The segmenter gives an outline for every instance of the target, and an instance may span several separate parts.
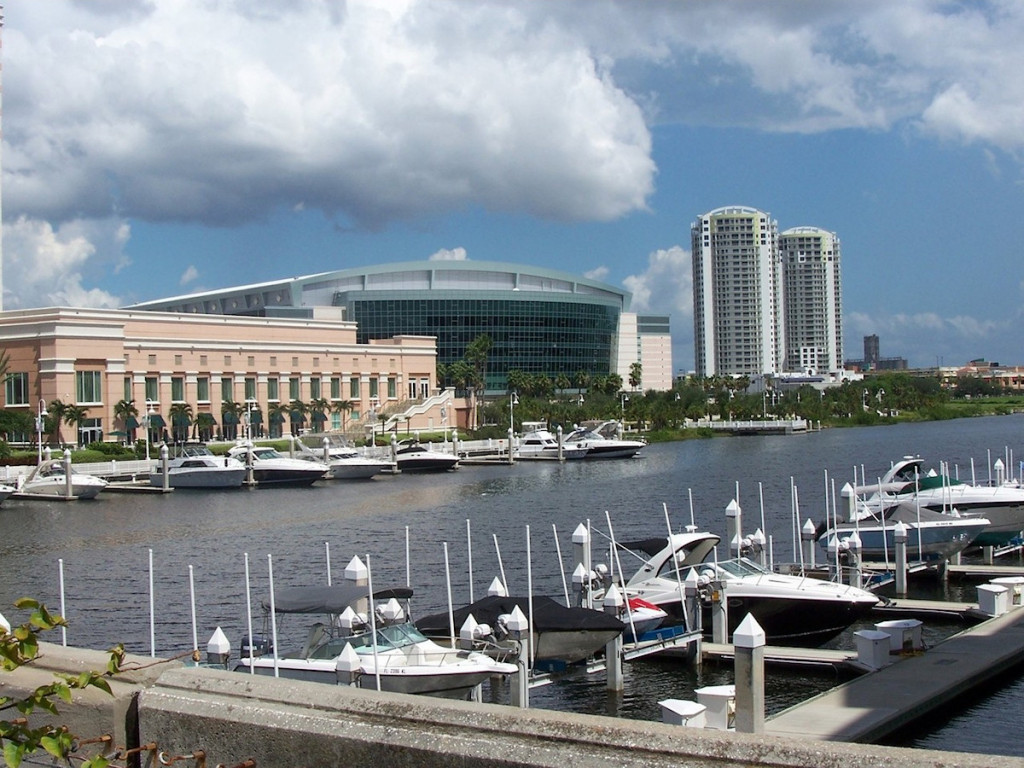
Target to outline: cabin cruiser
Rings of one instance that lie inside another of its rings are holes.
[[[251,464],[252,479],[260,486],[269,485],[309,485],[325,477],[329,467],[323,463],[284,456],[271,446],[255,446],[250,443],[242,443],[228,450],[228,455],[242,462],[248,469]]]
[[[618,438],[613,430],[617,427],[617,422],[605,422],[593,429],[585,426],[579,426],[564,439],[567,444],[577,444],[587,449],[585,457],[589,459],[608,458],[631,458],[647,445],[644,440],[631,440]]]
[[[622,543],[617,546],[647,559],[625,585],[626,597],[638,597],[661,608],[677,621],[683,619],[683,601],[681,583],[692,570],[702,586],[721,582],[727,602],[730,637],[747,613],[752,614],[764,630],[768,644],[805,645],[820,645],[841,632],[855,621],[867,615],[880,600],[873,594],[858,588],[816,579],[777,574],[746,558],[718,561],[712,556],[720,538],[708,532],[689,532],[670,536]],[[710,630],[709,603],[704,601],[704,614],[708,617],[703,624],[705,630]]]
[[[214,456],[205,445],[198,443],[186,443],[178,446],[177,455],[167,461],[167,484],[173,488],[240,488],[245,479],[247,470],[245,464],[230,456]],[[158,463],[157,468],[149,474],[150,485],[154,487],[162,487],[164,483],[164,473]]]
[[[895,556],[895,528],[898,523],[903,523],[907,530],[907,560],[915,561],[936,562],[947,560],[973,544],[988,529],[989,519],[977,517],[962,517],[954,510],[948,513],[938,512],[919,506],[914,502],[901,502],[880,512],[865,505],[859,506],[855,521],[844,521],[822,533],[818,543],[831,551],[855,533],[861,542],[860,559],[881,562],[891,562]]]
[[[560,446],[557,438],[548,430],[533,430],[520,437],[515,452],[516,458],[523,459],[580,459],[586,457],[587,449],[584,445],[564,439]]]
[[[992,485],[977,485],[959,481],[947,475],[923,470],[923,459],[916,456],[905,456],[894,464],[875,486],[867,485],[857,489],[864,497],[864,504],[875,511],[899,504],[904,504],[935,512],[948,513],[955,509],[961,518],[986,518],[990,523],[973,541],[973,546],[1001,546],[1019,536],[1024,529],[1024,489],[1017,482],[1002,482]]]
[[[294,653],[253,656],[244,651],[234,670],[294,679],[338,684],[339,668],[347,664],[354,669],[358,685],[363,688],[378,689],[383,691],[461,698],[467,698],[473,688],[493,676],[513,674],[518,670],[515,665],[496,660],[485,654],[444,647],[426,638],[407,618],[407,612],[398,601],[411,598],[412,589],[376,590],[373,599],[387,602],[375,606],[372,618],[356,610],[368,602],[367,588],[359,586],[338,585],[281,590],[275,595],[275,614],[320,614],[328,621],[313,624],[304,648]]]
[[[394,464],[386,459],[371,457],[360,453],[350,442],[340,435],[324,435],[322,439],[323,447],[319,449],[311,446],[306,442],[307,436],[303,437],[299,444],[302,451],[301,459],[312,461],[321,461],[327,465],[329,476],[334,479],[346,480],[371,478],[383,472],[394,470]]]
[[[531,656],[536,661],[571,664],[589,658],[605,648],[607,643],[626,630],[626,625],[617,618],[596,610],[579,607],[567,607],[547,596],[534,596],[532,602],[527,596],[511,597],[491,595],[454,611],[451,617],[445,612],[424,617],[416,622],[416,627],[428,637],[439,638],[449,637],[452,624],[458,631],[470,615],[480,624],[486,624],[494,633],[489,639],[493,647],[504,650],[510,656],[516,652],[517,644],[509,640],[505,626],[509,616],[517,608],[527,617],[531,616]]]
[[[80,499],[93,499],[108,485],[106,481],[95,476],[77,472],[72,468],[69,476],[66,472],[63,460],[58,459],[45,460],[31,471],[19,488],[19,492],[27,494],[57,496],[68,496]]]
[[[417,440],[406,440],[399,443],[395,455],[398,471],[403,472],[447,471],[458,467],[459,459],[457,455],[434,450],[423,445]]]

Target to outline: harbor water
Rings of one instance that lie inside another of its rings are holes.
[[[103,494],[95,501],[71,503],[7,500],[0,509],[0,610],[11,619],[20,618],[11,605],[18,597],[33,596],[60,610],[60,575],[63,571],[68,644],[103,649],[121,641],[132,652],[168,657],[193,648],[193,598],[199,648],[219,625],[231,640],[235,656],[247,632],[246,565],[256,627],[260,631],[259,602],[268,598],[271,567],[276,588],[337,582],[354,555],[370,565],[375,588],[411,584],[415,616],[448,610],[448,580],[456,607],[484,596],[492,579],[503,575],[513,594],[537,593],[564,599],[563,569],[571,592],[571,535],[580,523],[592,527],[596,562],[607,562],[609,523],[617,540],[666,535],[665,508],[675,531],[690,523],[725,537],[725,509],[734,498],[742,507],[745,533],[764,526],[776,562],[794,561],[793,486],[798,490],[799,522],[824,520],[827,495],[860,476],[875,480],[900,456],[919,453],[930,467],[944,460],[965,479],[988,480],[990,463],[999,458],[1016,466],[1024,455],[1024,415],[836,430],[786,436],[720,438],[653,445],[631,460],[544,462],[464,467],[452,473],[381,476],[369,481],[319,483],[312,488],[179,491],[169,494]],[[659,699],[693,697],[694,688],[731,682],[731,667],[709,664],[698,672],[675,660],[648,660],[625,665],[625,692],[608,694],[602,674],[573,673],[530,693],[532,706],[659,721]],[[1024,714],[1015,704],[1024,693],[1024,676],[1017,674],[889,741],[906,746],[1024,756],[1024,742],[1006,735],[1020,732]],[[837,684],[836,672],[815,670],[797,672],[768,669],[766,699],[770,714]],[[974,601],[973,586],[928,584],[929,597]],[[301,643],[308,627],[287,621],[280,626],[282,649]],[[935,638],[959,629],[928,622],[928,636]],[[151,636],[149,579],[151,557],[155,616]],[[631,574],[639,563],[622,561],[622,570]]]

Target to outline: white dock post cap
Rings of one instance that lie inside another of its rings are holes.
[[[1002,462],[1001,458],[997,458],[993,465],[994,468],[998,470],[1004,469],[1005,467],[1004,463]]]
[[[847,541],[850,549],[856,551],[854,552],[859,552],[862,546],[862,543],[858,533],[855,531],[848,537]]]
[[[689,595],[695,594],[699,585],[699,580],[695,569],[690,567],[683,581],[685,589],[685,593]]]
[[[611,608],[616,609],[616,612],[626,604],[621,593],[615,584],[611,584],[608,589],[604,598],[603,605],[606,609]]]
[[[851,484],[848,482],[841,487],[840,494],[841,498],[848,498],[855,495],[855,490]]]
[[[751,537],[752,541],[759,544],[763,547],[767,542],[767,538],[763,531],[759,528],[757,528],[754,533]]]
[[[340,614],[337,620],[337,624],[342,630],[346,630],[350,632],[352,628],[360,622],[358,615],[352,608],[351,606],[346,606],[345,610]]]
[[[471,643],[475,638],[475,634],[479,625],[474,616],[470,612],[460,629],[460,639]]]
[[[586,544],[589,540],[589,531],[582,523],[577,526],[572,535],[572,540],[573,544]]]
[[[827,543],[827,548],[829,553],[834,555],[837,550],[840,549],[839,541],[836,535],[832,535],[829,539]]]
[[[763,629],[752,614],[748,613],[740,623],[733,635],[733,645],[738,648],[746,648],[750,649],[762,647],[766,644],[766,636]]]
[[[894,527],[894,538],[896,542],[906,542],[908,535],[908,527],[900,520]]]
[[[585,584],[588,580],[589,572],[582,564],[578,564],[573,573],[572,578],[574,586]]]
[[[405,617],[404,611],[396,598],[392,597],[380,608],[380,614],[383,620],[389,623],[395,623],[403,621]]]
[[[806,540],[811,540],[816,532],[816,527],[812,521],[812,520],[808,518],[802,528],[802,537]]]
[[[362,661],[350,643],[346,643],[344,648],[337,658],[335,664],[335,671],[338,678],[339,682],[346,684],[353,684],[361,671],[362,665]]]
[[[741,514],[741,508],[737,501],[733,499],[726,508],[725,512],[727,517],[735,517]]]
[[[354,556],[349,562],[344,571],[344,578],[349,581],[358,581],[367,579],[368,575],[368,569],[358,556]]]
[[[494,577],[488,588],[487,592],[488,596],[497,596],[502,597],[506,596],[504,585],[498,577]]]
[[[207,653],[211,655],[216,654],[221,655],[230,653],[231,649],[231,645],[229,640],[219,625],[211,636],[207,644]]]
[[[506,623],[507,630],[511,633],[517,633],[520,637],[529,631],[529,621],[517,604],[511,613]]]
[[[5,616],[0,612],[0,629],[7,633],[11,633],[11,626]]]

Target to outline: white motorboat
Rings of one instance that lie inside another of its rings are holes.
[[[230,449],[228,455],[239,460],[248,468],[251,462],[252,478],[258,486],[273,485],[310,485],[326,476],[329,467],[323,463],[284,456],[271,446],[255,446],[246,442]]]
[[[624,586],[627,597],[639,597],[663,609],[677,622],[683,619],[681,583],[692,568],[703,585],[720,582],[727,600],[730,636],[748,612],[753,615],[764,630],[768,644],[818,645],[837,635],[855,621],[867,615],[880,599],[873,594],[858,588],[816,579],[777,574],[746,558],[717,561],[710,558],[720,538],[708,532],[692,532],[645,540],[618,544],[623,548],[648,558]],[[704,631],[710,631],[710,617],[703,622]],[[708,613],[709,605],[705,599],[704,613]]]
[[[93,499],[108,485],[106,481],[97,477],[75,471],[73,467],[69,476],[65,471],[64,462],[58,458],[44,461],[32,470],[20,486],[19,491],[26,494],[57,496],[69,496],[80,499]]]
[[[583,426],[579,426],[564,439],[567,444],[577,444],[587,449],[585,456],[589,459],[612,458],[631,458],[647,445],[646,441],[617,438],[612,430],[616,426],[616,422],[606,422],[593,429]]]
[[[945,474],[923,470],[923,459],[916,456],[906,456],[894,464],[876,486],[869,485],[856,489],[865,494],[864,503],[873,510],[903,504],[937,512],[950,512],[955,509],[961,518],[985,518],[990,523],[973,541],[973,546],[1000,546],[1019,536],[1024,529],[1024,489],[1016,481],[990,485],[977,485],[960,481]]]
[[[346,449],[332,450],[329,459],[329,472],[331,477],[342,480],[363,479],[369,479],[383,472],[392,470],[394,466],[390,461],[362,455],[353,446]]]
[[[444,471],[456,469],[459,463],[459,459],[456,455],[431,449],[415,440],[401,441],[395,453],[397,468],[400,472],[417,472]]]
[[[567,460],[584,458],[587,453],[587,447],[564,438],[561,447],[557,439],[549,430],[536,430],[525,433],[519,440],[515,453],[517,459],[563,459]]]
[[[470,615],[480,624],[487,625],[494,633],[488,640],[492,647],[514,655],[518,645],[509,641],[505,625],[508,618],[517,607],[528,618],[532,612],[532,639],[531,654],[535,661],[569,664],[589,658],[605,648],[606,644],[627,629],[626,625],[620,620],[601,611],[579,607],[567,607],[547,596],[534,596],[532,601],[527,597],[508,597],[491,595],[454,611],[452,617],[457,632]],[[438,613],[416,621],[417,628],[429,637],[441,638],[449,636],[451,623],[448,613]]]
[[[853,521],[844,521],[824,531],[818,542],[824,549],[830,549],[856,533],[861,543],[860,556],[862,560],[893,563],[895,556],[895,526],[901,522],[907,527],[907,558],[912,561],[936,562],[948,559],[970,546],[988,529],[989,520],[978,517],[962,517],[953,510],[949,513],[937,512],[919,506],[914,502],[903,502],[887,508],[881,513],[864,505],[858,506],[857,519]]]
[[[187,443],[179,446],[176,455],[168,460],[167,482],[171,488],[239,488],[245,480],[247,470],[245,464],[230,456],[214,456],[205,445],[197,443]],[[159,461],[157,467],[149,476],[151,487],[163,487],[164,476]]]
[[[396,598],[409,599],[412,589],[383,590],[375,593],[375,599],[388,597],[387,603],[375,608],[376,633],[372,632],[366,614],[359,615],[352,609],[368,597],[366,588],[347,585],[328,587],[297,588],[279,591],[275,597],[275,613],[318,614],[328,616],[328,622],[314,624],[304,648],[298,652],[277,657],[264,655],[250,659],[245,652],[235,667],[239,671],[334,684],[338,683],[339,660],[343,662],[349,646],[357,658],[357,682],[360,687],[376,689],[379,675],[380,690],[448,697],[466,698],[473,688],[493,676],[514,674],[516,666],[496,660],[482,653],[446,648],[428,639],[409,621]]]
[[[17,492],[16,488],[12,486],[4,484],[0,484],[0,503],[1,503],[13,494]]]

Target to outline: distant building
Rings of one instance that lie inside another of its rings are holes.
[[[835,233],[814,227],[795,227],[779,234],[779,250],[782,267],[785,357],[784,370],[810,375],[839,370],[843,359],[840,240]]]
[[[844,367],[861,371],[896,371],[909,370],[908,361],[901,357],[892,357],[884,358],[880,356],[880,344],[878,335],[864,336],[864,358],[860,360],[848,360],[844,362]]]
[[[701,216],[691,225],[695,364],[697,376],[703,377],[715,375],[752,376],[781,370],[783,358],[784,326],[780,264],[778,257],[777,223],[766,213],[750,207],[731,206],[719,208]]]
[[[878,335],[870,335],[864,337],[864,349],[863,368],[866,370],[877,370],[880,360],[880,347]]]

